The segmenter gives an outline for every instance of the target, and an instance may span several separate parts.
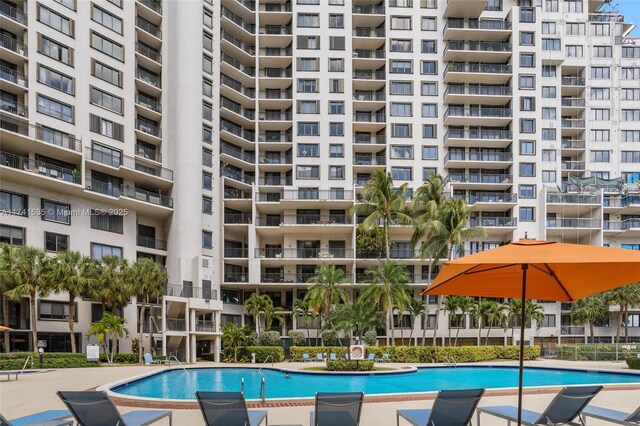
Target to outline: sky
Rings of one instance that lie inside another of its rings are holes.
[[[625,16],[625,21],[635,23],[637,26],[631,34],[632,37],[640,37],[640,0],[611,0],[612,6],[617,4],[619,12]]]

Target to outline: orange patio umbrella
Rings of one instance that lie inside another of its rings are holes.
[[[0,331],[4,331],[13,330],[9,327],[5,327],[7,326],[0,325]]]
[[[518,425],[521,425],[525,313],[525,299],[533,299],[563,301],[572,301],[601,292],[640,281],[640,252],[615,248],[553,242],[549,241],[531,240],[526,238],[507,245],[450,261],[445,262],[439,274],[423,294],[518,298],[522,300],[520,340],[518,405]]]

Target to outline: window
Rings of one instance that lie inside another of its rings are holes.
[[[557,140],[557,132],[555,128],[543,128],[542,131],[542,140],[549,141],[553,141]]]
[[[598,121],[609,121],[610,119],[610,110],[607,108],[592,108],[591,111],[591,120]]]
[[[640,80],[640,67],[636,68],[622,67],[621,70],[621,80]]]
[[[520,132],[523,133],[535,133],[535,119],[520,119]]]
[[[212,167],[213,155],[211,150],[205,149],[203,147],[202,154],[202,162],[204,166]]]
[[[298,113],[301,114],[315,114],[319,113],[319,108],[318,101],[314,100],[300,100],[302,101],[298,101]]]
[[[102,80],[114,85],[118,87],[122,87],[122,72],[97,61],[93,60],[92,63],[92,75]]]
[[[413,159],[413,147],[405,145],[391,145],[391,159]]]
[[[210,231],[204,231],[203,229],[202,234],[202,247],[206,249],[212,249],[212,232]]]
[[[344,146],[341,144],[330,144],[329,149],[331,159],[332,158],[343,158],[344,156]]]
[[[519,172],[521,177],[531,177],[535,176],[535,163],[520,163],[519,168]]]
[[[610,151],[608,150],[592,150],[591,153],[591,161],[594,162],[602,163],[602,162],[606,163],[610,162]]]
[[[502,11],[503,9],[503,0],[488,0],[486,5],[485,10],[492,11]]]
[[[73,108],[72,106],[52,99],[38,94],[37,99],[38,104],[37,107],[38,112],[49,116],[55,118],[68,122],[72,123],[74,119],[73,114]]]
[[[297,165],[297,179],[319,179],[319,166]]]
[[[438,147],[436,146],[423,146],[422,149],[422,159],[425,160],[437,160],[438,158]]]
[[[91,104],[103,107],[119,114],[123,114],[123,99],[98,89],[94,87],[91,87],[91,98],[90,100]]]
[[[410,103],[402,103],[395,102],[391,103],[391,111],[390,115],[393,116],[408,117],[412,116],[412,104]]]
[[[393,95],[411,95],[413,91],[412,90],[412,82],[408,81],[392,81],[391,86],[390,93]]]
[[[535,155],[535,141],[531,140],[521,140],[520,143],[520,155],[525,155],[530,156]]]
[[[208,51],[213,51],[213,40],[211,36],[205,33],[203,33],[203,37],[202,41],[203,45],[203,48]]]
[[[329,39],[329,49],[332,50],[338,50],[342,51],[345,50],[345,37],[343,36],[330,36]]]
[[[590,94],[590,98],[596,100],[609,100],[610,98],[610,89],[608,88],[591,88]]]
[[[640,109],[622,109],[621,112],[621,121],[640,121]]]
[[[435,167],[423,167],[422,172],[423,170],[423,180],[427,180],[434,174],[438,174],[437,172],[437,168]]]
[[[543,9],[547,12],[558,12],[559,10],[559,1],[561,0],[545,0],[545,9]]]
[[[557,75],[557,67],[554,65],[543,65],[542,68],[542,77],[556,77]]]
[[[547,35],[557,35],[557,29],[556,22],[542,22],[542,34]]]
[[[318,145],[316,144],[298,144],[298,157],[319,157],[319,152]]]
[[[315,50],[320,49],[320,36],[312,36],[298,35],[297,38],[297,49],[308,50]]]
[[[581,36],[585,35],[585,24],[583,23],[566,23],[565,26],[566,35],[577,36]]]
[[[543,38],[542,41],[542,50],[547,51],[560,51],[561,49],[561,43],[560,39],[552,38]]]
[[[319,18],[318,14],[298,13],[297,18],[297,27],[308,27],[319,28]]]
[[[329,135],[332,136],[343,136],[344,134],[344,123],[340,122],[330,122],[329,125]]]
[[[623,163],[640,163],[640,151],[621,151],[621,158],[620,162]]]
[[[25,244],[25,228],[16,227],[0,224],[0,243],[3,243],[20,246]]]
[[[620,92],[620,99],[623,100],[633,100],[637,101],[640,100],[640,89],[636,89],[622,88]]]
[[[556,160],[556,150],[548,149],[543,149],[542,152],[542,161],[555,162]]]
[[[531,97],[521,97],[520,107],[521,111],[535,111],[535,98]]]
[[[63,203],[42,199],[42,220],[70,225],[70,204]]]
[[[609,142],[610,140],[610,131],[608,130],[599,129],[595,129],[590,131],[590,139],[596,142]]]
[[[124,126],[120,124],[103,118],[93,114],[90,114],[90,131],[121,141],[125,140],[124,139]]]
[[[535,9],[533,8],[526,8],[522,7],[521,9],[520,7],[520,22],[525,23],[531,23],[535,22]]]
[[[109,232],[123,234],[123,216],[121,215],[110,214],[105,211],[92,209],[91,212],[91,228]]]
[[[4,190],[0,190],[0,211],[4,214],[10,214],[22,216],[28,216],[28,195],[16,193]]]
[[[39,52],[51,58],[61,62],[68,65],[72,66],[73,60],[73,50],[66,46],[39,34]]]
[[[566,56],[569,57],[583,57],[583,46],[581,45],[566,45],[565,48]]]
[[[412,133],[412,125],[405,123],[392,123],[391,128],[391,136],[399,138],[407,138],[411,137]]]
[[[535,45],[535,33],[533,32],[529,32],[521,31],[520,34],[520,45],[525,46],[531,46]]]
[[[213,107],[210,103],[206,102],[203,102],[202,107],[202,118],[209,120],[212,120],[213,116]]]
[[[623,46],[622,49],[622,57],[625,58],[640,58],[640,47],[628,46]]]
[[[422,40],[421,46],[421,52],[424,53],[437,53],[437,41],[435,40]]]
[[[556,171],[552,170],[543,170],[542,173],[542,181],[546,183],[556,183]]]
[[[421,73],[423,74],[432,75],[436,75],[437,73],[437,61],[421,61]]]
[[[92,16],[92,20],[114,31],[119,34],[122,34],[122,21],[121,19],[102,9],[93,4]]]
[[[422,82],[421,87],[421,95],[424,96],[437,96],[438,94],[438,84],[435,82]]]
[[[624,142],[640,142],[640,130],[625,130],[621,131],[621,141]]]
[[[38,3],[38,21],[54,29],[72,37],[73,37],[73,21],[45,7]]]
[[[210,75],[213,71],[213,59],[206,55],[203,55],[202,66],[202,70]]]
[[[412,168],[410,167],[392,167],[391,170],[392,177],[394,180],[407,181],[412,180]]]
[[[91,37],[91,47],[100,51],[105,54],[114,58],[120,61],[124,61],[124,50],[123,46],[108,39],[102,36],[95,32],[92,32]]]
[[[593,56],[597,58],[611,58],[612,56],[612,47],[610,46],[593,46]]]
[[[563,11],[566,13],[582,13],[583,11],[583,0],[564,0],[563,3]]]
[[[343,115],[344,113],[344,102],[342,101],[329,101],[329,114],[336,115]]]
[[[344,79],[330,79],[329,82],[329,87],[330,93],[343,93],[344,91]]]
[[[211,190],[212,188],[212,174],[207,172],[203,172],[202,175],[202,187],[205,189]]]
[[[533,75],[521,75],[523,74],[519,75],[519,88],[522,89],[534,89],[535,87],[535,76]]]
[[[53,0],[60,4],[61,4],[71,10],[75,10],[75,0]]]
[[[329,72],[343,72],[344,70],[344,59],[342,58],[329,58],[329,62],[328,69]]]
[[[298,61],[298,71],[319,71],[318,60],[317,58],[299,58]]]
[[[422,117],[430,117],[434,118],[437,117],[437,104],[431,104],[423,103],[422,106]]]
[[[212,214],[212,210],[213,206],[212,198],[203,196],[202,199],[202,213],[207,214]]]
[[[203,24],[208,28],[213,28],[213,18],[212,14],[206,11],[205,11],[203,15]]]
[[[344,28],[344,16],[341,14],[330,14],[329,17],[329,28]]]
[[[556,87],[552,86],[543,86],[542,89],[542,97],[545,98],[550,98],[554,99],[558,96],[557,95]]]
[[[45,232],[45,250],[48,251],[55,252],[64,251],[68,249],[69,247],[68,243],[69,237],[68,235],[58,234],[49,232]]]
[[[600,67],[592,66],[591,69],[591,78],[594,79],[610,79],[610,67]]]
[[[329,166],[329,179],[340,179],[340,180],[344,179],[344,166]]]
[[[526,68],[534,68],[535,66],[535,54],[531,53],[521,53],[520,56],[520,66]]]
[[[39,319],[60,320],[69,320],[69,306],[67,302],[47,301],[40,301],[39,304],[38,315]],[[74,311],[74,321],[77,322],[77,304],[75,304],[76,308]]]
[[[317,85],[317,80],[315,79],[298,79],[298,92],[301,93],[316,93],[318,92]]]
[[[408,53],[413,51],[412,44],[412,40],[396,39],[391,39],[390,42],[390,51],[393,52],[404,52]]]
[[[390,73],[401,74],[412,74],[412,60],[391,60]]]
[[[557,118],[556,113],[556,108],[554,107],[543,107],[542,110],[542,118],[545,119],[554,120]]]
[[[391,23],[390,28],[393,30],[411,30],[412,28],[412,24],[411,17],[409,16],[392,16],[391,19]]]
[[[91,257],[95,260],[102,260],[103,257],[108,256],[116,256],[122,259],[123,255],[123,251],[122,247],[108,245],[96,243],[91,243]]]
[[[38,64],[38,81],[43,84],[53,88],[60,91],[73,95],[74,93],[74,80],[70,77],[48,68]]]
[[[435,139],[436,137],[436,125],[432,124],[424,124],[423,127],[422,137],[426,139]]]
[[[535,221],[534,214],[534,207],[520,207],[519,212],[519,221],[524,222],[531,222]]]
[[[527,185],[521,184],[523,185],[519,185],[519,197],[523,199],[532,199],[536,198],[536,185]]]
[[[298,122],[298,135],[305,136],[318,136],[319,134],[319,123],[315,122]]]
[[[424,31],[437,31],[437,19],[434,17],[422,17],[421,20],[421,30]]]
[[[556,315],[554,314],[544,314],[543,320],[542,321],[540,325],[540,327],[550,327],[555,328],[556,326]]]

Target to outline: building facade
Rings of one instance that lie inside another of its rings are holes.
[[[250,1],[60,0],[11,2],[0,2],[2,107],[0,111],[2,206],[1,241],[34,246],[51,252],[74,249],[98,259],[111,253],[132,260],[147,256],[166,266],[170,282],[164,297],[148,311],[145,327],[154,334],[142,345],[192,362],[203,353],[219,353],[222,324],[249,324],[242,302],[257,290],[285,309],[285,323],[276,328],[284,336],[298,325],[291,312],[294,301],[303,297],[317,265],[330,262],[343,268],[349,280],[348,293],[355,299],[367,269],[379,263],[356,245],[358,217],[348,215],[374,169],[384,167],[398,185],[407,182],[412,193],[432,171],[444,176],[448,196],[465,199],[474,208],[471,225],[487,228],[487,239],[466,242],[465,252],[476,253],[524,237],[640,249],[640,40],[627,37],[633,27],[604,0],[344,0]],[[524,337],[549,348],[559,341],[585,341],[585,327],[572,325],[569,304],[543,303],[545,322]],[[467,317],[450,324],[443,312],[436,322],[437,299],[429,299],[425,324],[415,324],[414,339],[425,334],[442,345],[451,331],[465,344],[479,344],[478,331]],[[420,260],[409,242],[413,228],[394,224],[392,258],[407,267],[417,299],[429,280],[428,261]],[[39,299],[38,332],[57,349],[66,349],[65,296],[53,294]],[[9,306],[16,348],[29,346],[27,298]],[[89,324],[101,315],[100,304],[79,300],[77,329],[82,348]],[[615,307],[611,307],[611,323],[596,328],[597,339],[610,342],[615,332]],[[640,340],[640,312],[632,309],[628,326],[631,339]],[[396,336],[409,337],[410,318],[398,314]],[[489,341],[511,344],[511,332],[490,329]],[[132,331],[139,317],[135,300],[123,312]]]

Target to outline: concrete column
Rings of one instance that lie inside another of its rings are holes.
[[[163,298],[162,302],[161,319],[162,347],[162,354],[163,356],[167,356],[166,340],[166,302]]]
[[[220,356],[221,358],[221,337],[217,335],[214,339],[214,344],[215,346],[214,351],[215,355],[214,356],[215,362],[219,362],[221,361]]]
[[[185,317],[187,324],[187,355],[187,361],[192,363],[196,363],[196,336],[190,332],[196,330],[195,324],[196,322],[196,314],[195,310],[190,308],[189,304],[187,304]]]

